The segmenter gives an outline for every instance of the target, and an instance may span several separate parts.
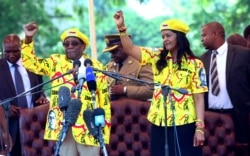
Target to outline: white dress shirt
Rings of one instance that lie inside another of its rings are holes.
[[[229,109],[233,108],[233,106],[229,97],[226,86],[226,61],[228,50],[228,44],[226,41],[223,45],[216,50],[218,53],[216,56],[218,74],[220,91],[218,95],[216,96],[212,94],[212,89],[213,88],[209,87],[209,94],[208,98],[209,106],[210,109]],[[209,86],[211,86],[211,77],[210,75]],[[209,71],[211,74],[211,60],[210,63],[210,67]],[[211,58],[212,60],[212,56],[211,54]]]
[[[18,69],[21,75],[23,81],[25,92],[29,90],[30,90],[31,86],[29,76],[26,70],[22,64],[21,59],[20,59],[15,63],[18,65]],[[33,103],[32,102],[32,96],[31,92],[28,92],[26,95],[27,102],[28,106],[28,108],[30,108],[34,107]],[[7,61],[7,63],[8,63],[12,78],[14,84],[16,87],[16,84],[14,74],[15,68],[12,63],[11,63]]]

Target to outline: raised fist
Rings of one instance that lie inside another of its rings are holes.
[[[123,12],[120,10],[116,12],[113,17],[114,17],[114,20],[116,24],[117,29],[118,28],[120,28],[125,26],[124,21],[124,19]]]
[[[31,22],[29,23],[24,26],[25,36],[28,37],[33,37],[36,33],[38,30],[38,26],[35,22]]]

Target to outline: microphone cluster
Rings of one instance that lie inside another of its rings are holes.
[[[58,105],[63,114],[62,128],[60,134],[59,139],[56,144],[55,149],[55,156],[59,156],[59,154],[60,148],[65,138],[70,127],[75,124],[76,121],[80,112],[82,105],[81,101],[78,99],[71,99],[71,93],[69,88],[65,86],[61,86],[58,91]]]
[[[78,115],[80,112],[82,105],[81,101],[78,99],[71,99],[67,107],[67,109],[65,113],[65,121],[63,122],[63,126],[61,131],[60,134],[59,139],[56,144],[55,149],[55,156],[59,156],[59,151],[62,144],[65,138],[70,127],[75,124],[75,123],[77,119]]]
[[[84,64],[86,68],[85,72],[81,73],[78,72],[80,65],[81,65],[79,59],[78,61],[74,61],[74,78],[76,85],[77,86],[73,89],[78,91],[78,98],[76,99],[71,99],[71,95],[70,91],[67,87],[63,87],[63,86],[59,88],[59,100],[58,98],[59,106],[60,110],[65,112],[64,117],[65,115],[65,119],[63,123],[63,127],[60,134],[59,139],[56,145],[55,150],[55,156],[59,155],[59,150],[61,145],[63,141],[66,136],[68,129],[73,125],[74,125],[77,119],[79,113],[81,109],[82,104],[80,100],[80,96],[82,91],[82,87],[85,81],[86,81],[88,89],[91,93],[92,97],[92,101],[94,102],[94,109],[92,110],[88,109],[83,112],[83,119],[89,131],[90,135],[91,135],[96,139],[98,140],[101,146],[101,147],[105,149],[104,143],[102,135],[102,129],[105,125],[105,113],[104,109],[100,108],[96,108],[96,99],[95,94],[97,87],[96,80],[92,66],[92,62],[89,58],[84,61]],[[75,77],[77,77],[77,81],[76,79]]]
[[[96,79],[94,73],[94,68],[92,68],[92,62],[89,58],[84,61],[84,65],[86,66],[86,81],[88,89],[91,93],[92,97],[92,101],[94,102],[94,109],[92,110],[88,109],[83,112],[83,118],[85,122],[90,134],[96,139],[99,141],[100,145],[103,150],[104,155],[107,155],[107,152],[105,148],[104,141],[102,135],[102,129],[105,125],[105,113],[104,109],[100,108],[96,108],[96,95],[95,93],[97,88]]]
[[[96,81],[92,66],[92,61],[90,59],[86,59],[84,62],[84,66],[86,67],[85,72],[78,73],[80,65],[81,67],[81,62],[79,60],[75,60],[73,64],[74,64],[74,79],[76,86],[75,88],[72,88],[72,92],[78,91],[78,99],[80,99],[80,97],[82,90],[83,85],[85,81],[86,81],[88,88],[91,92],[92,94],[92,98],[95,103],[95,92],[97,87],[96,82]]]

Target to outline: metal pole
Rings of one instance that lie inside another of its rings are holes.
[[[90,38],[91,52],[92,58],[97,59],[97,51],[96,44],[97,46],[96,41],[95,25],[94,7],[93,1],[95,0],[88,0],[89,6],[89,24],[90,34]]]

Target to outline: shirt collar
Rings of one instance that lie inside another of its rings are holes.
[[[19,66],[23,66],[20,58],[15,64],[17,64]],[[13,67],[13,64],[11,63],[7,60],[7,62],[9,66],[9,67]]]
[[[81,66],[86,66],[84,64],[85,58],[83,56],[79,59],[81,63]]]
[[[224,54],[227,50],[228,43],[226,41],[215,51],[217,51],[219,55],[220,55]]]

